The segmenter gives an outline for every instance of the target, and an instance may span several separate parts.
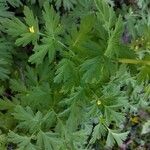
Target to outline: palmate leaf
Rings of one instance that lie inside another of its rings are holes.
[[[52,95],[50,87],[47,83],[42,84],[44,85],[32,87],[33,88],[27,91],[25,92],[27,93],[21,93],[22,95],[20,97],[22,104],[26,106],[30,106],[33,110],[39,109],[37,110],[42,111],[44,107],[45,110],[47,110],[52,106],[53,102]],[[38,104],[37,102],[38,100]]]
[[[66,41],[67,43],[70,47],[72,49],[76,50],[76,48],[78,48],[87,41],[91,38],[90,33],[91,32],[95,22],[94,23],[95,17],[94,15],[86,15],[88,16],[84,16],[81,20],[80,27],[79,25],[79,30],[75,27],[73,26],[70,31],[70,34],[66,37]]]
[[[109,129],[108,128],[108,132],[109,130],[106,142],[106,146],[111,147],[113,147],[116,141],[118,145],[121,146],[121,143],[122,145],[125,140],[126,140],[129,133],[130,132],[118,133],[116,131]]]
[[[74,143],[73,146],[74,144],[74,149],[77,149],[84,150],[85,148],[84,144],[87,142],[88,135],[87,137],[88,133],[87,128],[83,129],[80,129],[80,130],[73,133],[72,135],[73,139],[72,137],[72,142]]]
[[[12,57],[11,52],[13,48],[11,45],[12,43],[8,41],[5,40],[7,39],[1,38],[0,39],[0,79],[2,80],[7,79],[10,72],[10,68],[12,61]]]
[[[60,150],[62,146],[63,142],[62,139],[60,139],[56,133],[48,132],[44,132],[40,131],[37,136],[37,144],[36,142],[38,149],[49,150]]]
[[[11,142],[15,144],[17,144],[18,150],[36,150],[35,146],[31,143],[31,137],[23,136],[17,134],[11,131],[10,131],[8,135],[8,139],[10,143]]]
[[[115,106],[114,108],[109,108],[109,106],[105,106],[104,115],[106,119],[107,124],[110,124],[113,120],[116,124],[117,125],[119,126],[125,119],[125,114],[121,112],[117,112],[119,111],[115,110]]]
[[[141,134],[146,134],[150,132],[150,120],[147,120],[143,125],[142,129]]]
[[[27,89],[26,88],[26,87],[22,81],[20,80],[11,79],[10,82],[10,87],[13,91],[25,93]]]
[[[42,45],[39,45],[35,46],[34,50],[35,52],[34,54],[30,56],[29,61],[29,62],[33,63],[40,64],[44,61],[43,60],[47,53],[48,53],[49,63],[50,63],[54,60],[56,52],[55,47],[56,49],[56,44],[54,40],[49,38],[43,38],[42,41]]]
[[[145,81],[150,79],[150,68],[149,70],[150,66],[148,65],[144,65],[139,68],[140,72],[138,73],[137,77],[140,82]]]
[[[77,5],[75,5],[75,6],[71,12],[70,12],[72,17],[78,18],[79,15],[82,19],[85,15],[86,16],[89,14],[93,13],[92,10],[93,12],[92,8],[95,6],[94,1],[88,0],[81,0],[83,1],[78,1]]]
[[[28,27],[28,32],[22,34],[20,38],[16,40],[16,45],[22,45],[24,46],[31,42],[33,43],[31,44],[35,44],[37,41],[39,37],[39,33],[38,22],[37,18],[34,17],[33,13],[29,8],[25,6],[24,9],[24,13],[25,17],[24,19],[27,25],[28,25],[27,29]]]
[[[47,53],[48,53],[49,63],[50,63],[54,60],[56,52],[56,48],[57,49],[60,47],[59,40],[58,36],[61,32],[60,19],[59,15],[55,12],[53,8],[51,7],[50,6],[48,2],[45,2],[44,5],[43,16],[45,23],[45,36],[41,41],[41,45],[37,45],[34,49],[35,53],[29,58],[29,62],[39,64],[43,62],[43,60]]]
[[[57,67],[56,75],[54,79],[54,82],[57,83],[63,83],[62,91],[66,92],[72,89],[76,84],[77,82],[78,84],[78,73],[76,67],[76,65],[70,60],[65,58],[63,59],[59,62],[59,63]]]
[[[59,14],[56,13],[53,7],[48,4],[50,3],[45,2],[44,4],[43,17],[45,22],[45,26],[46,34],[52,38],[54,39],[58,37],[57,36],[61,33],[60,32],[62,29],[60,22],[60,18]]]
[[[68,131],[75,132],[82,121],[82,120],[84,117],[84,113],[85,113],[83,109],[83,108],[86,104],[86,103],[88,100],[88,98],[86,94],[86,90],[84,88],[80,87],[77,87],[75,91],[70,94],[70,97],[63,100],[58,104],[63,107],[65,106],[67,108],[59,114],[60,117],[64,117],[64,118],[66,117],[67,118],[66,123]],[[79,114],[81,115],[78,115]]]
[[[24,33],[28,32],[28,30],[27,26],[23,23],[17,18],[14,17],[13,19],[5,19],[4,26],[8,27],[6,30],[8,34],[12,36],[13,37],[17,37],[23,34]]]
[[[101,123],[97,124],[94,128],[92,135],[92,137],[90,141],[90,143],[95,143],[96,140],[99,140],[106,135],[107,131],[106,127]]]
[[[67,10],[73,9],[74,5],[77,4],[77,0],[54,0],[55,2],[55,4],[58,10],[63,4],[64,9]],[[52,2],[52,0],[49,1]]]
[[[18,7],[22,5],[22,4],[21,0],[12,0],[14,1],[10,0],[3,0],[5,1],[10,4],[10,5],[14,7]]]
[[[6,18],[4,17],[8,18],[13,16],[13,13],[8,11],[8,6],[6,4],[5,0],[1,1],[0,2],[0,22],[4,20],[2,19]]]
[[[82,119],[82,115],[79,116],[76,112],[77,112],[81,114],[84,112],[81,111],[81,107],[77,106],[80,104],[76,103],[73,103],[70,108],[70,113],[67,121],[66,124],[68,126],[68,130],[71,131],[76,131],[76,129],[77,129],[79,124],[81,123]]]
[[[119,52],[120,49],[121,51],[121,45],[120,47],[121,43],[121,39],[120,41],[122,35],[123,29],[123,25],[121,17],[119,17],[115,25],[115,29],[112,31],[111,31],[108,41],[108,45],[106,50],[104,54],[105,55],[108,57],[113,58],[111,57],[118,56]]]
[[[97,16],[102,24],[104,24],[104,26],[106,30],[107,31],[109,36],[108,39],[108,43],[107,43],[108,45],[104,54],[106,56],[110,58],[114,57],[114,56],[118,55],[120,48],[120,41],[123,30],[123,25],[121,16],[120,15],[118,19],[117,19],[114,11],[112,7],[109,6],[105,0],[95,0],[95,3],[97,7],[98,11]],[[113,30],[113,26],[115,26],[115,27]]]
[[[36,67],[37,68],[27,66],[27,71],[25,73],[26,80],[27,86],[37,86],[42,85],[45,81],[46,85],[48,80],[50,84],[52,81],[53,83],[54,70],[51,68],[54,66],[50,66],[48,62],[48,60],[46,60],[41,64]]]
[[[98,10],[97,16],[99,20],[103,23],[105,28],[107,32],[110,32],[111,28],[112,28],[116,21],[116,17],[115,12],[114,12],[112,7],[110,7],[108,3],[106,2],[108,1],[102,0],[95,0],[95,3]]]
[[[8,78],[8,74],[10,73],[9,70],[8,70],[3,67],[1,67],[1,66],[6,65],[7,65],[7,62],[2,59],[0,59],[0,75],[0,79],[3,80]]]
[[[12,114],[16,105],[15,103],[18,103],[14,101],[16,100],[13,99],[13,102],[6,98],[2,98],[4,99],[0,99],[0,128],[6,131],[7,131],[13,128],[16,122],[13,117]],[[1,112],[5,111],[6,113],[4,114]]]
[[[63,81],[64,82],[65,82],[70,79],[73,73],[72,71],[73,71],[74,66],[75,66],[73,62],[68,59],[64,59],[60,61],[58,65],[58,68],[56,72],[56,77],[54,78],[54,82],[57,83],[59,83]]]
[[[42,129],[45,131],[49,131],[49,129],[55,125],[57,120],[57,117],[54,111],[50,111],[46,112],[47,113],[43,116],[42,121]]]
[[[84,147],[83,144],[84,142],[85,144],[87,139],[87,135],[86,131],[80,129],[79,131],[72,132],[71,130],[71,133],[68,129],[68,126],[65,125],[62,121],[63,120],[58,119],[57,125],[55,130],[60,134],[61,138],[63,141],[64,142],[62,146],[62,149],[74,149],[72,150],[81,149],[81,150],[85,148],[81,148]]]
[[[118,69],[115,66],[108,58],[102,57],[103,55],[103,48],[102,46],[91,41],[89,41],[82,47],[81,48],[80,52],[79,52],[82,57],[83,55],[89,59],[84,60],[84,61],[80,66],[80,70],[82,78],[82,82],[83,81],[87,83],[99,83],[100,81],[104,81],[108,80],[110,76],[114,74],[116,69]],[[113,70],[111,69],[114,68]]]
[[[24,11],[25,19],[24,17],[25,22],[26,23],[24,23],[18,19],[19,18],[14,17],[10,19],[5,19],[4,24],[3,22],[3,26],[6,28],[6,32],[13,37],[14,37],[18,38],[15,43],[16,43],[17,47],[18,46],[22,45],[25,46],[30,43],[35,44],[37,41],[39,37],[38,31],[39,32],[38,26],[38,22],[37,18],[35,18],[32,11],[26,6],[24,7]]]
[[[7,148],[6,144],[7,142],[7,137],[4,133],[3,135],[0,129],[0,150],[6,150]]]
[[[5,19],[8,18],[13,17],[14,13],[8,10],[9,8],[8,4],[9,4],[14,7],[18,7],[23,4],[22,3],[20,0],[12,0],[14,1],[10,0],[1,0],[0,3],[0,22],[3,22],[5,17]]]
[[[54,112],[52,111],[46,111],[46,114],[44,115],[39,111],[36,113],[34,113],[30,107],[23,108],[23,107],[19,105],[15,107],[15,112],[13,114],[14,118],[19,121],[19,122],[17,127],[21,129],[24,129],[25,131],[29,131],[29,133],[33,133],[38,132],[43,129],[43,130],[47,130],[47,129],[49,130],[52,125],[56,122],[56,116]]]
[[[15,122],[13,117],[12,117],[10,113],[6,113],[4,114],[0,113],[0,127],[4,134],[4,131],[7,132],[11,129],[13,129],[15,125],[16,122]]]
[[[22,5],[22,4],[21,0],[12,0],[14,1],[10,0],[1,0],[0,2],[0,6],[2,4],[6,6],[8,6],[8,4],[9,4],[14,7],[18,7]]]
[[[47,64],[47,61],[44,61],[44,63],[40,65],[39,64],[36,68],[27,66],[27,71],[25,71],[24,76],[24,80],[20,80],[12,79],[10,81],[10,87],[13,92],[14,93],[15,93],[16,98],[20,100],[22,106],[29,106],[33,109],[32,110],[47,111],[54,103],[54,101],[52,95],[53,95],[52,91],[51,86],[53,83],[53,79],[54,71],[52,71],[50,66],[48,62]]]
[[[14,107],[17,105],[15,103],[18,103],[14,101],[16,100],[13,101],[15,102],[13,102],[6,98],[3,99],[5,100],[0,99],[0,110],[5,110],[6,111],[7,110],[9,112],[13,112],[14,111]]]
[[[107,124],[109,125],[112,121],[116,123],[117,127],[118,126],[123,122],[125,118],[123,110],[123,108],[127,108],[129,107],[128,103],[128,99],[124,92],[120,90],[120,87],[124,85],[124,83],[121,83],[120,79],[116,78],[115,78],[117,75],[113,77],[117,80],[114,80],[109,82],[108,85],[103,86],[102,94],[103,92],[103,94],[101,98],[102,104],[103,104],[104,112],[103,111]],[[126,78],[122,79],[125,80],[125,79]],[[126,80],[128,79],[127,77]],[[125,75],[125,72],[124,73]]]
[[[103,65],[101,61],[101,58],[99,57],[94,57],[96,58],[89,59],[84,62],[81,66],[81,67],[80,71],[83,72],[82,80],[87,83],[98,83],[100,81],[102,73],[102,66],[103,68],[102,64]]]
[[[19,106],[16,106],[15,111],[13,114],[14,118],[18,120],[20,120],[20,122],[18,126],[18,128],[21,128],[26,130],[30,132],[31,133],[32,133],[39,130],[40,128],[40,123],[43,117],[41,113],[42,112],[37,112],[34,116],[34,114],[30,107],[26,107],[26,109],[25,109],[21,106],[17,105]]]

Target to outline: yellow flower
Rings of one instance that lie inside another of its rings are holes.
[[[144,41],[144,37],[142,37],[141,40]]]
[[[99,99],[97,102],[97,105],[101,105],[101,101]]]
[[[30,28],[29,26],[29,30],[31,33],[35,33],[34,28],[32,25]]]
[[[135,46],[135,50],[138,50],[139,48],[139,46]]]
[[[136,116],[131,118],[131,122],[136,124],[139,123],[139,117]]]
[[[139,41],[137,38],[136,42],[138,43]]]

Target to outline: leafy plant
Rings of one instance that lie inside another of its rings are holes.
[[[25,1],[17,0],[13,1],[7,0],[3,0],[0,4],[0,23],[0,84],[1,82],[0,91],[0,148],[6,149],[11,145],[13,149],[26,150],[90,150],[96,147],[99,149],[117,149],[125,144],[129,140],[131,133],[131,129],[125,125],[131,122],[138,123],[136,119],[127,118],[141,109],[148,109],[149,103],[149,81],[150,77],[149,67],[150,63],[149,58],[149,31],[148,16],[146,19],[143,14],[148,14],[143,8],[147,8],[149,4],[137,2],[137,5],[140,6],[139,15],[132,16],[129,12],[123,12],[118,15],[114,1],[98,0],[85,0],[81,1],[75,0],[59,0],[41,1],[31,0]],[[134,28],[129,42],[124,41],[125,31],[130,31]],[[143,135],[147,129],[148,121],[143,127]],[[127,9],[131,10],[131,7],[123,6]],[[120,15],[126,13],[126,16]],[[132,25],[135,24],[135,29]]]

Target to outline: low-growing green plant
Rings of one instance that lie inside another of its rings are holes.
[[[150,42],[149,35],[150,27],[147,12],[142,9],[148,7],[148,3],[137,3],[141,8],[139,16],[137,15],[136,11],[130,14],[131,8],[125,8],[124,12],[126,16],[118,14],[114,9],[114,5],[113,1],[99,0],[85,0],[81,1],[77,0],[36,0],[29,0],[25,1],[17,0],[1,0],[0,5],[0,80],[1,83],[0,90],[1,97],[0,102],[0,149],[4,150],[10,147],[20,150],[83,150],[102,149],[108,149],[121,147],[128,139],[130,131],[125,125],[128,119],[127,115],[142,109],[148,108],[149,102],[149,85],[148,85],[150,73],[149,68],[150,63],[149,56]],[[131,42],[125,42],[123,34],[130,34]],[[142,133],[145,134],[148,127],[149,121],[144,124]],[[128,31],[125,33],[126,27]]]

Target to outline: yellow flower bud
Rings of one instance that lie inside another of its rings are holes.
[[[135,50],[138,50],[139,48],[139,46],[135,46]]]
[[[136,117],[132,117],[131,120],[132,123],[137,123],[135,124],[139,123],[139,117],[135,116]]]
[[[142,37],[141,40],[144,41],[144,37]]]
[[[137,38],[136,42],[138,43],[139,41]]]
[[[97,105],[101,105],[101,101],[99,99],[97,102]]]
[[[29,30],[31,33],[35,33],[34,28],[32,25],[30,28],[29,26]]]

